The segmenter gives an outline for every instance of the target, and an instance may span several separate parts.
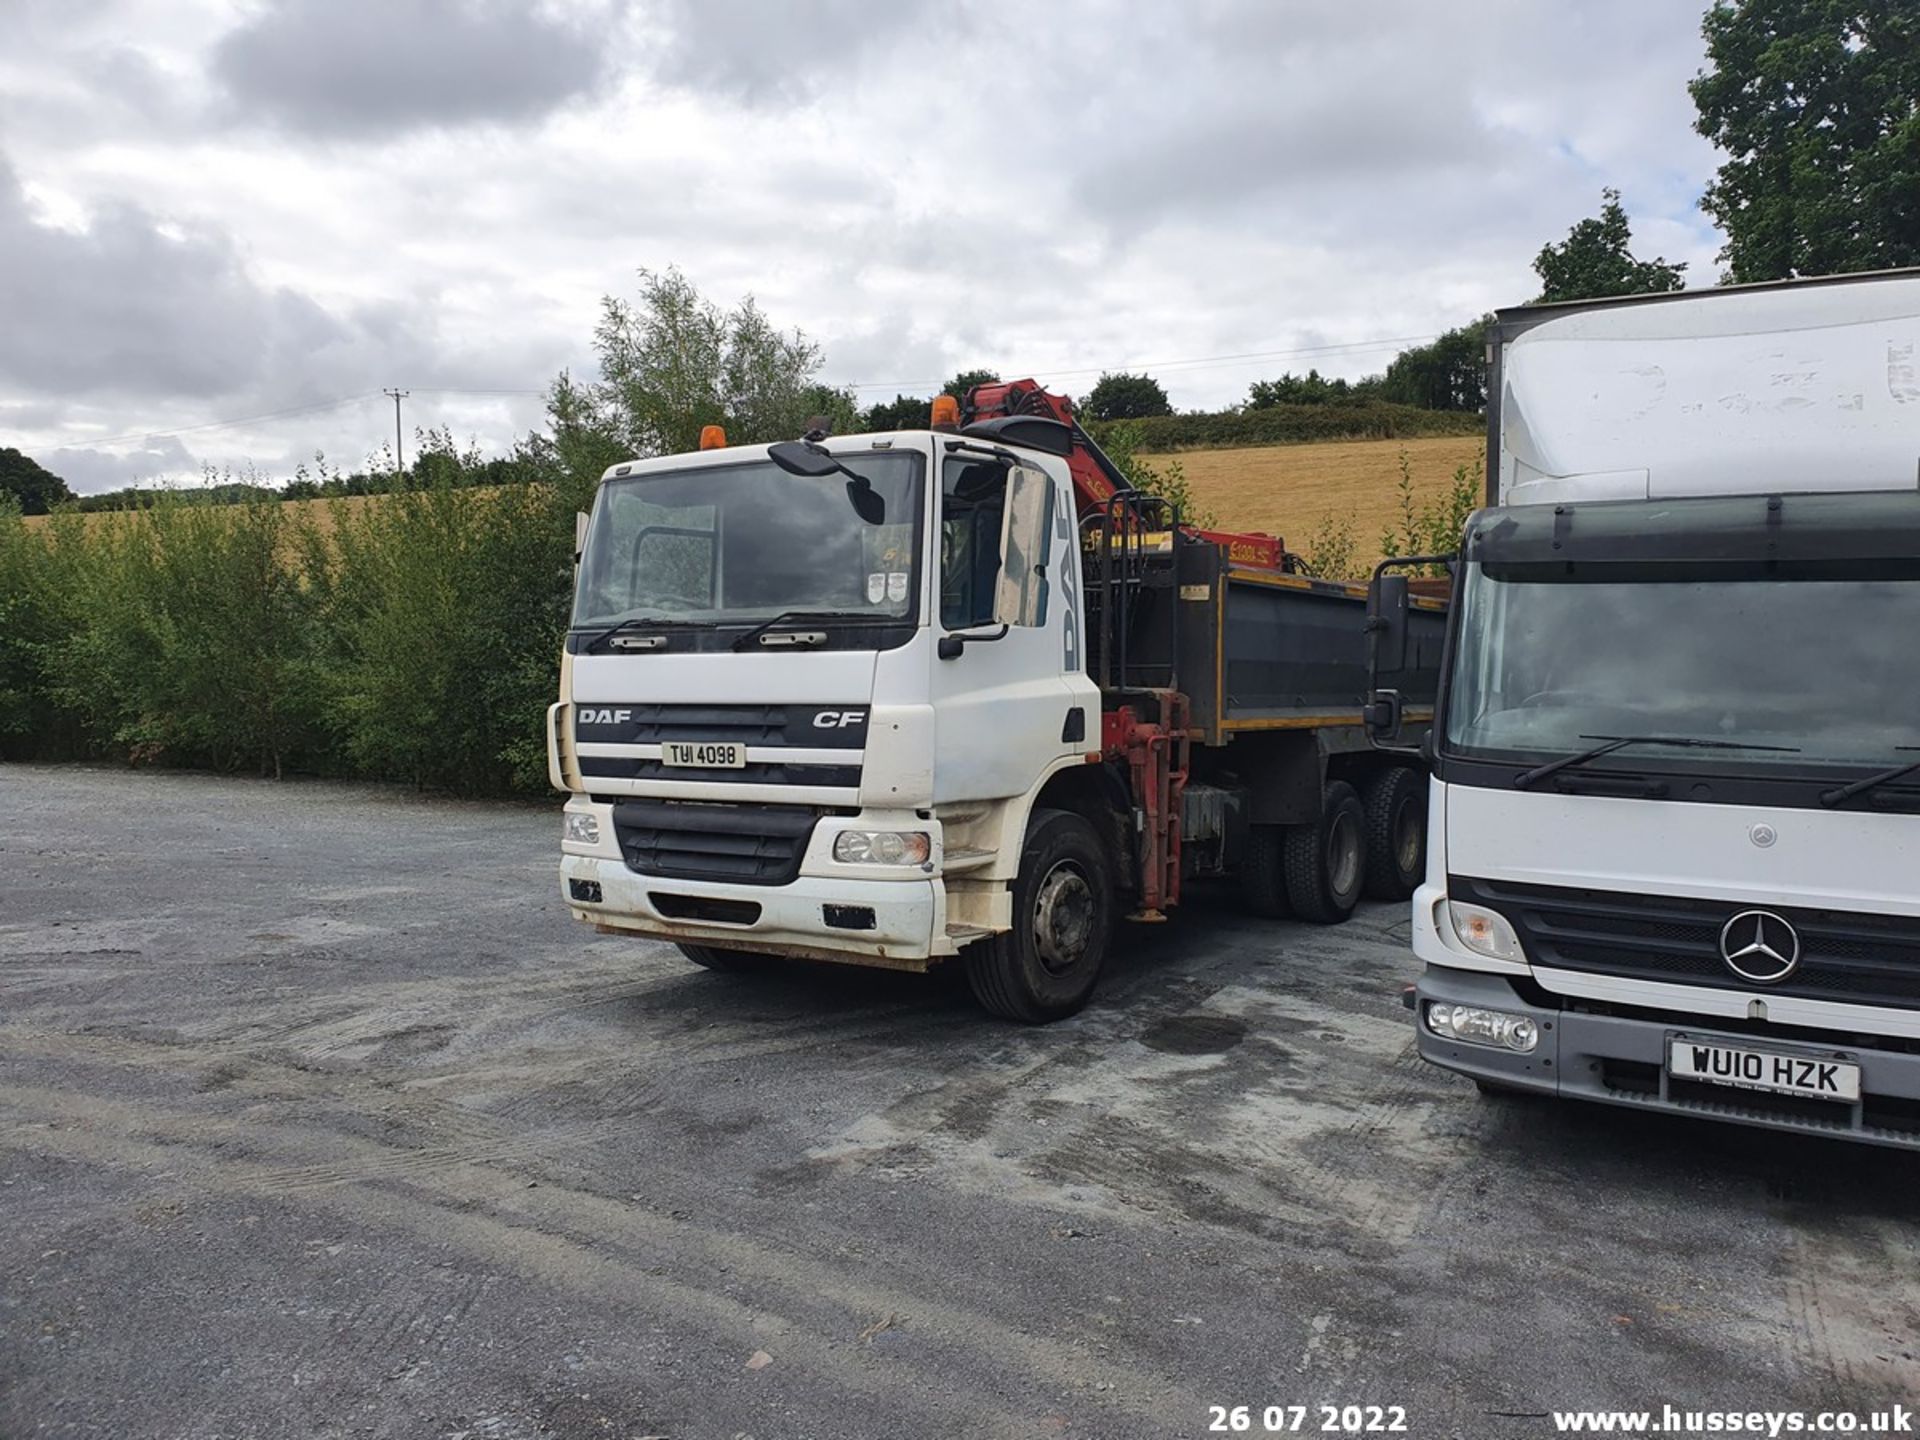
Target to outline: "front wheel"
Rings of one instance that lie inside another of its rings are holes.
[[[966,969],[971,990],[981,1005],[996,1016],[1032,1024],[1060,1019],[1079,1011],[1089,998],[1105,961],[1113,924],[1113,884],[1104,848],[1092,824],[1070,811],[1040,810],[1031,819],[1013,892],[1013,928],[967,948]]]
[[[723,972],[747,972],[766,968],[773,963],[770,957],[761,954],[709,946],[682,943],[677,945],[683,956],[693,963],[707,969]]]
[[[1341,780],[1327,785],[1318,821],[1289,827],[1285,833],[1283,857],[1287,890],[1295,915],[1316,924],[1336,924],[1349,917],[1360,898],[1366,871],[1365,810],[1352,786]]]

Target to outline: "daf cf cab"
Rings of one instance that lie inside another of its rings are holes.
[[[1492,1091],[1525,1091],[1920,1147],[1920,272],[1500,311],[1493,331],[1489,420],[1489,502],[1465,526],[1432,752],[1428,872],[1413,901],[1412,948],[1424,967],[1412,994],[1420,1054]],[[1406,588],[1388,573],[1374,584],[1377,632],[1394,636]],[[1383,736],[1394,727],[1392,675],[1382,673],[1370,718]]]
[[[567,794],[560,880],[572,914],[607,931],[669,939],[702,967],[739,970],[797,958],[919,970],[956,960],[987,1009],[1025,1022],[1061,1018],[1087,1000],[1118,924],[1162,920],[1193,875],[1238,877],[1254,908],[1323,923],[1342,921],[1365,892],[1405,899],[1423,873],[1423,772],[1368,747],[1360,719],[1366,681],[1366,590],[1292,573],[1278,538],[1197,532],[1157,498],[1134,493],[1073,419],[1069,403],[1026,381],[983,387],[938,412],[936,429],[711,448],[611,467],[583,530],[574,613],[548,733],[551,782]],[[1444,605],[1432,599],[1414,613],[1429,694],[1436,678]]]

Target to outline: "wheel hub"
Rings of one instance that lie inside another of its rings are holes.
[[[1331,889],[1338,895],[1345,895],[1351,891],[1356,883],[1361,862],[1358,826],[1351,815],[1337,814],[1329,831],[1327,871]]]
[[[1065,973],[1085,957],[1094,931],[1094,893],[1083,875],[1069,863],[1061,862],[1043,878],[1035,893],[1033,924],[1035,944],[1041,962],[1051,974]]]

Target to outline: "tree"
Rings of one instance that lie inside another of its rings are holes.
[[[1703,20],[1708,66],[1688,85],[1698,111],[1696,129],[1728,155],[1700,203],[1729,237],[1720,255],[1729,281],[1741,283],[1920,264],[1920,13],[1910,0],[1716,0]]]
[[[0,494],[10,495],[18,502],[21,513],[25,515],[47,514],[53,506],[75,499],[64,480],[43,468],[40,464],[16,448],[0,448]]]
[[[1603,189],[1603,206],[1599,217],[1586,219],[1572,227],[1565,241],[1544,246],[1532,264],[1544,287],[1537,303],[1675,291],[1684,287],[1685,262],[1670,263],[1661,258],[1645,261],[1637,260],[1629,253],[1630,226],[1617,189]]]
[[[923,429],[929,426],[931,419],[930,400],[897,394],[893,401],[876,403],[861,414],[860,421],[862,430],[870,433],[906,429]]]
[[[1139,419],[1173,414],[1173,409],[1162,386],[1147,374],[1103,373],[1080,407],[1085,416],[1097,420]]]
[[[1392,361],[1378,387],[1381,398],[1397,403],[1438,410],[1477,411],[1485,409],[1487,380],[1485,352],[1490,315],[1469,325],[1447,332],[1429,344],[1404,351]]]
[[[590,392],[591,407],[624,443],[630,456],[695,450],[705,425],[724,425],[731,443],[756,443],[800,436],[809,420],[826,409],[850,422],[853,412],[850,393],[827,390],[815,381],[822,351],[800,331],[778,331],[748,295],[728,312],[704,298],[676,268],[660,274],[641,269],[638,303],[605,296],[595,339],[602,379]]]
[[[1274,380],[1254,381],[1250,387],[1245,409],[1254,410],[1265,409],[1280,405],[1320,405],[1342,402],[1356,397],[1356,387],[1342,377],[1320,377],[1317,369],[1310,369],[1305,376],[1297,376],[1289,372]]]
[[[987,369],[963,370],[946,382],[940,393],[964,400],[968,391],[979,385],[999,382],[1001,378],[997,372]]]

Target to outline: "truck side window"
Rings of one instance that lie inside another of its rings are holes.
[[[998,461],[951,458],[945,464],[942,483],[940,612],[943,626],[952,631],[992,623],[995,592],[1000,566],[999,548],[1006,497],[1007,469]]]

